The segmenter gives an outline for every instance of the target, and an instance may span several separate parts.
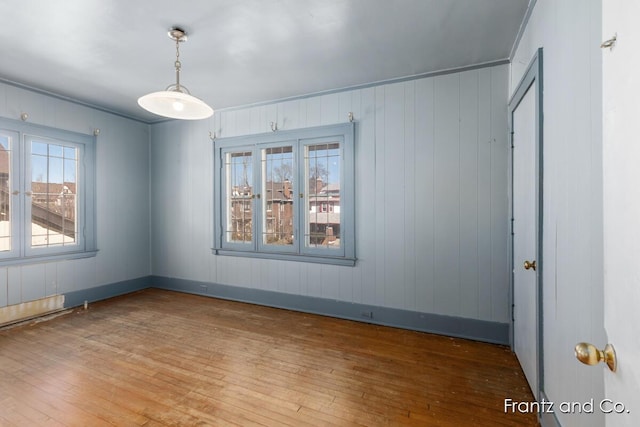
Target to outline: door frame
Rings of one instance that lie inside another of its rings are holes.
[[[508,108],[508,120],[510,149],[508,170],[509,174],[508,182],[510,230],[509,249],[509,267],[511,272],[509,276],[510,286],[511,319],[510,324],[510,341],[511,349],[514,350],[514,247],[514,188],[513,184],[514,168],[513,152],[514,146],[513,114],[530,88],[536,83],[535,90],[535,161],[534,168],[536,176],[535,181],[535,208],[536,264],[536,280],[537,294],[536,357],[538,390],[533,390],[536,399],[540,401],[544,398],[543,341],[543,285],[542,276],[544,263],[542,249],[543,235],[542,231],[543,219],[543,49],[539,47],[509,101]]]

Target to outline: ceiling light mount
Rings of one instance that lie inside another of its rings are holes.
[[[191,95],[188,89],[180,83],[181,64],[180,60],[179,43],[188,41],[187,35],[185,31],[178,27],[172,27],[167,33],[169,38],[175,41],[176,47],[176,58],[174,64],[176,76],[176,83],[168,86],[164,91],[154,92],[138,98],[138,104],[146,110],[158,115],[170,118],[189,120],[197,120],[210,117],[213,113],[213,109],[201,100]]]
[[[168,37],[173,40],[177,42],[186,42],[188,39],[187,35],[185,31],[179,27],[172,27],[167,33]]]

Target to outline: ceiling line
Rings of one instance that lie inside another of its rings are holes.
[[[529,0],[529,3],[521,24],[517,33],[516,38],[510,52],[509,56],[509,60],[512,61],[516,51],[524,34],[525,29],[526,29],[534,8],[538,0]]]
[[[5,84],[36,93],[75,104],[118,116],[123,118],[132,120],[146,124],[152,124],[156,122],[149,121],[114,110],[101,106],[64,95],[49,91],[22,83],[17,82],[1,77],[0,78],[0,83]]]
[[[246,108],[269,105],[284,102],[296,100],[306,99],[319,96],[369,88],[389,84],[399,83],[409,81],[468,71],[508,64],[511,62],[508,58],[476,64],[429,72],[407,76],[388,79],[367,83],[332,89],[277,99],[230,107],[221,108],[214,111],[219,112],[224,112],[233,111]]]
[[[466,66],[458,67],[383,80],[322,91],[253,103],[236,106],[215,109],[216,112],[226,112],[253,107],[271,105],[283,102],[303,99],[355,90],[359,90],[384,85],[398,83],[414,80],[485,68],[508,64],[511,62],[508,58]],[[172,121],[172,119],[160,118],[157,120],[147,120],[115,110],[39,88],[0,77],[0,82],[9,85],[22,89],[86,107],[149,125]]]

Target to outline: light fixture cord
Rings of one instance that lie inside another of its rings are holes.
[[[180,40],[179,37],[176,37],[176,60],[174,64],[176,69],[176,89],[178,92],[182,92],[180,85],[180,77],[181,63],[179,59],[180,54],[179,53],[179,44]]]

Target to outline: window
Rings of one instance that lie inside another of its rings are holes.
[[[349,265],[355,264],[354,161],[354,123],[344,124],[220,139],[216,140],[214,158],[216,173],[214,187],[215,222],[214,227],[214,252],[221,255],[247,256]]]
[[[13,264],[33,260],[86,257],[95,254],[95,170],[95,137],[4,119],[0,119],[0,264]]]

